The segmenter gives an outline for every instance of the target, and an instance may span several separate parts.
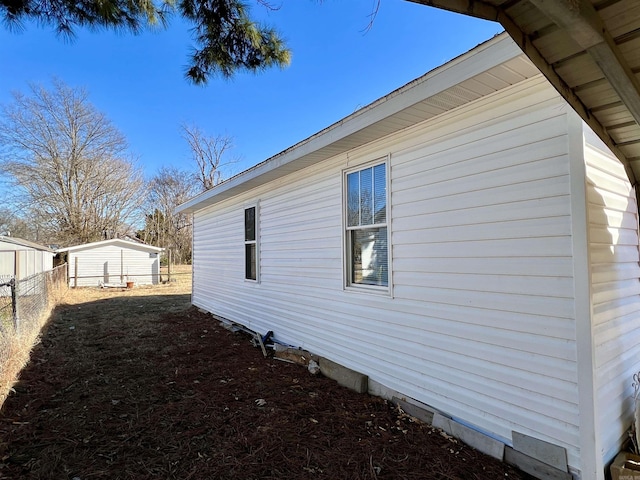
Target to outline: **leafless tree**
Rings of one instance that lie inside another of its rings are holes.
[[[126,140],[107,118],[90,104],[86,90],[72,88],[55,79],[50,91],[39,85],[30,85],[29,95],[14,93],[13,102],[2,109],[0,119],[0,171],[7,175],[13,187],[17,189],[24,203],[24,208],[36,210],[47,219],[56,237],[50,240],[66,244],[89,242],[116,235],[133,216],[145,197],[145,185],[141,170],[128,158]]]
[[[0,235],[17,237],[36,242],[38,242],[40,238],[37,238],[37,223],[30,222],[19,216],[9,209],[4,207],[0,209]]]
[[[197,127],[194,126],[182,125],[183,137],[187,142],[191,150],[192,156],[197,168],[196,178],[201,185],[203,190],[210,189],[222,181],[222,167],[233,163],[237,160],[229,157],[230,151],[233,147],[233,141],[231,137],[223,135],[210,136],[205,134]]]
[[[183,171],[173,167],[163,167],[151,180],[149,186],[149,193],[146,211],[151,213],[147,214],[145,220],[145,229],[139,232],[139,237],[148,243],[165,248],[171,249],[176,263],[187,263],[191,257],[191,249],[192,229],[190,215],[182,213],[174,213],[175,208],[199,192],[198,185],[193,182],[193,176],[191,172]]]

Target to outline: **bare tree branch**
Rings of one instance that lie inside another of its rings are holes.
[[[257,3],[267,9],[267,10],[274,11],[280,10],[282,6],[282,4],[278,5],[276,5],[266,0],[256,0]]]
[[[176,207],[198,193],[199,189],[198,184],[193,182],[193,173],[179,170],[174,167],[164,167],[150,180],[149,193],[147,203],[147,212],[151,212],[146,215],[144,230],[138,232],[140,237],[148,243],[165,248],[170,248],[174,255],[174,259],[179,263],[188,262],[191,258],[191,246],[192,232],[190,216],[183,213],[174,213]]]
[[[224,135],[210,136],[205,135],[198,127],[183,125],[182,127],[183,137],[187,142],[191,150],[192,157],[196,165],[197,171],[196,178],[201,185],[203,190],[210,189],[222,181],[222,167],[226,166],[237,161],[234,159],[228,159],[230,150],[234,147],[232,138]]]
[[[56,79],[50,91],[39,85],[30,85],[30,95],[15,94],[13,103],[3,108],[0,118],[0,170],[8,175],[13,185],[22,192],[24,203],[49,218],[58,242],[67,243],[92,241],[116,235],[135,214],[145,195],[145,186],[142,173],[127,157],[127,144],[124,137],[103,114],[99,112],[89,103],[87,93],[82,89],[72,89]]]
[[[365,27],[364,31],[365,33],[369,32],[372,28],[378,13],[380,9],[381,1],[382,0],[373,0],[373,5],[371,13],[369,15],[369,22],[367,26]]]

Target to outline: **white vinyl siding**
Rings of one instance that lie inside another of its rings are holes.
[[[540,98],[538,103],[499,118],[454,131],[433,131],[434,139],[419,150],[392,154],[392,208],[395,299],[424,304],[421,336],[414,336],[424,356],[422,381],[438,385],[437,394],[427,392],[422,400],[508,439],[512,429],[567,447],[575,459],[579,436],[574,335],[575,322],[570,211],[570,189],[565,111],[555,98]]]
[[[227,202],[219,208],[202,210],[194,214],[195,233],[194,240],[194,274],[197,278],[193,292],[193,302],[220,315],[262,331],[277,318],[286,321],[286,312],[280,312],[278,300],[292,295],[314,310],[324,310],[323,300],[316,305],[312,298],[328,299],[337,290],[342,290],[341,231],[341,181],[339,171],[336,179],[316,178],[312,184],[301,185],[295,182],[290,192],[280,188],[274,202],[273,192],[260,192],[260,285],[244,281],[244,272],[236,267],[244,264],[243,229],[243,216],[237,214],[239,208],[232,202]],[[299,307],[293,298],[290,303],[283,299],[281,310],[291,309],[293,318],[300,318],[295,309]],[[285,323],[278,331],[279,338],[289,333],[295,338],[297,326],[293,325],[290,333]],[[241,201],[251,201],[249,196]]]
[[[444,411],[509,442],[512,429],[567,447],[572,465],[577,465],[579,430],[577,398],[570,185],[565,104],[543,80],[535,78],[428,121],[196,212],[194,247],[195,286],[192,299],[195,305],[264,333],[273,329],[278,340],[305,348],[366,374],[377,382]],[[393,296],[358,295],[343,290],[342,215],[342,171],[366,166],[389,152],[390,192]],[[237,208],[260,197],[261,284],[243,282],[242,219]]]
[[[71,286],[98,286],[102,283],[117,283],[132,281],[137,285],[155,284],[159,283],[159,253],[138,248],[124,244],[115,243],[108,245],[89,246],[69,251],[68,258],[69,277]],[[76,273],[76,258],[77,260],[77,284],[75,280]]]
[[[638,246],[638,217],[636,197],[621,163],[596,139],[590,134],[585,150],[585,157],[587,169],[587,186],[593,314],[593,333],[595,348],[595,374],[597,390],[598,419],[602,435],[603,457],[604,465],[613,458],[627,438],[627,433],[633,418],[633,399],[632,375],[640,369],[640,274]]]
[[[40,250],[34,248],[7,242],[0,241],[0,276],[12,276],[16,274],[18,278],[24,278],[31,275],[52,269],[54,253],[52,251]],[[18,256],[17,261],[19,271],[15,272],[16,256]]]

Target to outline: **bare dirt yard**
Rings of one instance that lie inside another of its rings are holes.
[[[321,376],[313,376],[301,366],[263,357],[261,350],[252,346],[246,335],[225,330],[210,316],[190,306],[187,282],[128,290],[77,289],[70,292],[56,310],[19,381],[0,412],[0,479],[243,479],[416,479],[463,480],[529,479],[527,475],[442,435],[439,431],[422,424],[380,398],[354,393]]]

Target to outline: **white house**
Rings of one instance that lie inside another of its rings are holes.
[[[0,277],[5,277],[14,276],[18,278],[22,278],[45,271],[51,270],[53,266],[54,251],[46,247],[39,244],[15,237],[0,235]]]
[[[271,329],[277,341],[305,349],[368,376],[370,392],[420,403],[506,446],[503,455],[509,462],[522,454],[522,444],[535,445],[525,453],[553,469],[553,478],[603,479],[607,466],[625,442],[633,411],[632,375],[640,369],[640,281],[637,201],[622,165],[583,123],[507,35],[500,35],[434,70],[281,153],[181,205],[178,210],[194,214],[192,304],[263,334]]]
[[[126,282],[133,282],[137,285],[154,284],[159,283],[160,267],[160,254],[163,250],[162,248],[122,239],[107,240],[58,249],[57,254],[66,254],[69,272],[69,281],[71,286],[97,286],[107,284],[122,284]]]

